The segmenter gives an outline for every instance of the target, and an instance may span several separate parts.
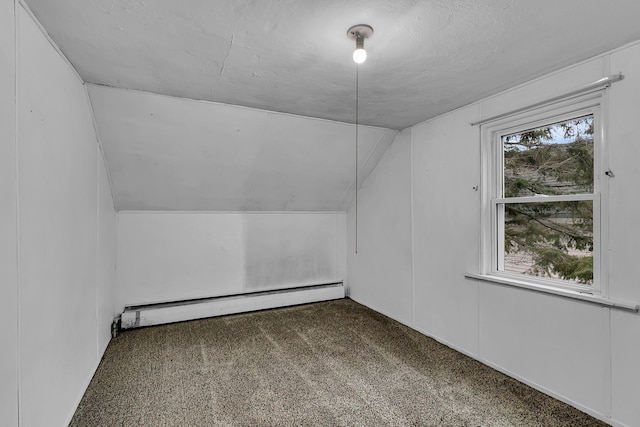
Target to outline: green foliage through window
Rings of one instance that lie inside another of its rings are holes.
[[[551,277],[586,284],[593,284],[593,200],[545,202],[543,197],[557,195],[592,194],[594,190],[594,117],[590,115],[502,137],[503,155],[503,198],[540,196],[540,202],[530,203],[504,203],[504,269],[508,271],[538,276]]]

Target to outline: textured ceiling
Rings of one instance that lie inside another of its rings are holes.
[[[43,25],[88,85],[99,133],[119,210],[227,211],[345,211],[353,200],[355,184],[354,120],[356,67],[351,58],[354,44],[345,34],[350,26],[361,23],[372,24],[376,33],[365,43],[370,57],[360,68],[360,124],[360,140],[359,183],[363,183],[399,130],[528,80],[640,38],[640,0],[319,0],[25,0]]]
[[[367,22],[376,32],[366,43],[369,59],[360,69],[361,123],[395,129],[402,129],[524,81],[640,38],[640,0],[348,0],[184,0],[25,0],[86,82],[182,97],[213,101],[353,123],[355,66],[351,59],[353,44],[344,34],[351,25]]]

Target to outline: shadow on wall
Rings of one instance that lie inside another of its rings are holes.
[[[335,220],[334,216],[306,215],[290,215],[287,222],[273,215],[255,215],[248,218],[246,234],[246,273],[245,285],[247,289],[262,289],[274,286],[283,287],[290,285],[331,282],[336,279],[335,262],[335,234],[326,231],[335,229]],[[309,218],[313,220],[314,226],[310,226]]]

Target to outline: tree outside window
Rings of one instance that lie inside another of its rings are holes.
[[[594,247],[594,115],[587,115],[552,124],[501,136],[502,152],[502,192],[500,205],[502,222],[500,240],[504,245],[500,262],[503,271],[556,279],[592,286],[594,277],[593,255]]]

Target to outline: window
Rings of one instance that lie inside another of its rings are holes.
[[[599,294],[602,286],[601,221],[601,199],[603,190],[599,173],[604,151],[600,107],[600,94],[590,96],[525,113],[483,126],[483,152],[484,174],[483,197],[483,268],[485,274],[532,284],[568,289],[586,293]]]

